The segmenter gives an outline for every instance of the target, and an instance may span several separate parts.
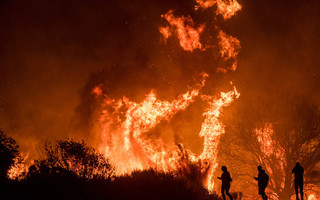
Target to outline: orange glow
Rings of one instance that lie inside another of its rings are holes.
[[[256,133],[258,141],[261,145],[261,151],[267,155],[268,156],[274,155],[279,159],[284,157],[284,151],[279,144],[277,144],[275,140],[272,139],[274,133],[272,124],[266,123],[264,128],[262,129],[256,130]]]
[[[200,27],[196,28],[194,28],[194,23],[190,16],[184,17],[185,16],[180,17],[176,17],[174,16],[172,11],[169,11],[168,13],[162,16],[163,17],[168,21],[171,27],[160,28],[159,30],[162,35],[164,36],[165,40],[171,35],[172,35],[172,32],[176,34],[179,40],[180,44],[181,47],[186,51],[191,51],[191,52],[196,49],[204,50],[203,46],[200,41],[200,35],[203,31],[204,29],[204,25],[200,25]]]
[[[235,0],[197,0],[195,1],[199,4],[196,6],[196,10],[200,8],[204,9],[217,5],[217,13],[222,15],[225,20],[230,18],[235,15],[237,11],[241,10],[241,5]]]
[[[285,156],[285,152],[281,145],[277,143],[277,141],[273,139],[273,133],[274,135],[273,126],[271,123],[266,123],[263,129],[256,129],[256,131],[257,139],[260,144],[260,149],[263,154],[263,159],[266,159],[270,157],[277,158],[275,159],[279,160],[278,165],[278,170],[280,170],[284,175],[285,173],[285,165],[286,161]],[[270,176],[275,176],[269,163],[270,162],[264,162],[266,169],[268,172]],[[285,176],[282,176],[277,178],[281,180],[280,181],[281,186],[283,189],[285,182]],[[269,180],[274,184],[275,184],[273,178]]]
[[[239,40],[233,37],[228,35],[224,32],[220,30],[218,35],[220,50],[219,52],[222,58],[226,60],[228,60],[232,59],[232,65],[229,69],[232,71],[235,71],[237,67],[237,63],[236,59],[240,49],[241,48]],[[226,70],[218,68],[221,70],[224,72]]]
[[[308,196],[308,200],[318,200],[318,198],[313,194],[312,194]]]

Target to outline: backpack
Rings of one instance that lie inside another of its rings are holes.
[[[264,171],[262,174],[262,182],[265,187],[267,187],[269,179],[269,177]]]

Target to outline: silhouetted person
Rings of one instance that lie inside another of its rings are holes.
[[[254,177],[255,180],[258,180],[259,194],[262,196],[263,200],[267,200],[268,199],[266,193],[265,195],[265,190],[268,184],[269,178],[269,176],[264,172],[266,171],[262,169],[262,166],[258,166],[258,172],[259,170],[258,177]]]
[[[221,177],[218,177],[218,179],[222,180],[221,192],[222,194],[223,200],[225,200],[225,192],[228,195],[231,200],[233,200],[233,199],[230,193],[229,194],[230,184],[232,180],[230,174],[227,170],[227,167],[226,166],[222,166],[221,170],[224,172],[222,173]]]
[[[300,188],[300,192],[301,200],[303,200],[303,178],[304,168],[300,166],[300,164],[298,161],[292,171],[295,175],[295,181],[294,179],[295,187],[296,199],[299,200],[299,193],[298,188]]]

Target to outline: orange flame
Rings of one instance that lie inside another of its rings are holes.
[[[166,43],[168,38],[173,34],[170,32],[170,27],[168,26],[166,27],[161,27],[159,28],[159,32],[163,35],[164,39],[165,44]]]
[[[14,165],[11,167],[7,173],[8,178],[11,179],[17,179],[19,180],[24,179],[28,171],[28,165],[25,164],[27,159],[28,159],[29,155],[30,154],[26,154],[25,157],[22,153],[20,156],[16,157],[14,161]]]
[[[229,68],[231,71],[235,71],[237,67],[237,63],[236,58],[239,53],[240,48],[241,48],[239,40],[233,37],[228,35],[224,32],[220,30],[218,35],[220,50],[219,52],[222,58],[226,59],[224,60],[228,60],[232,59],[233,62],[231,67]]]
[[[161,122],[161,120],[170,120],[174,114],[184,109],[193,102],[195,97],[199,95],[199,90],[204,86],[206,74],[204,74],[202,82],[193,89],[181,95],[175,100],[171,102],[158,100],[156,97],[155,91],[151,91],[141,103],[136,103],[131,101],[125,97],[116,101],[106,96],[104,108],[100,120],[102,130],[101,134],[102,144],[100,148],[110,159],[113,164],[117,167],[117,174],[127,173],[133,170],[139,169],[156,168],[161,168],[165,171],[170,166],[174,165],[173,155],[167,150],[160,140],[153,143],[144,139],[143,134],[153,128]]]
[[[190,16],[184,17],[185,16],[180,17],[176,17],[174,16],[172,11],[170,11],[166,14],[161,16],[163,17],[168,21],[171,27],[171,29],[169,29],[169,27],[162,28],[164,27],[159,28],[160,33],[164,36],[165,40],[174,32],[177,36],[179,40],[180,44],[181,47],[186,51],[191,51],[191,52],[196,49],[204,50],[203,46],[200,41],[200,35],[203,31],[204,29],[204,25],[200,25],[200,27],[196,28],[194,28],[194,23]]]
[[[114,100],[106,96],[102,113],[100,118],[101,130],[101,142],[100,150],[106,154],[110,161],[116,168],[116,174],[118,175],[130,173],[135,170],[142,170],[152,168],[162,172],[176,171],[180,167],[178,162],[179,152],[176,146],[166,145],[161,139],[154,139],[151,141],[144,137],[144,133],[146,133],[159,124],[163,120],[169,121],[173,115],[180,111],[185,109],[193,102],[195,97],[199,95],[199,90],[204,86],[206,74],[204,74],[202,82],[195,87],[171,102],[158,100],[154,91],[151,91],[141,103],[135,103],[124,97],[118,100]],[[201,170],[206,172],[206,178],[203,184],[211,191],[214,185],[213,176],[216,167],[217,157],[217,147],[219,140],[219,136],[224,133],[224,128],[222,123],[218,119],[221,113],[223,107],[230,105],[240,94],[235,89],[227,93],[221,92],[219,99],[212,96],[202,95],[202,99],[207,102],[209,107],[203,115],[206,117],[199,135],[204,138],[203,151],[199,156],[195,156],[192,152],[188,150],[192,162],[204,162],[207,170],[209,166],[209,171]]]
[[[204,184],[208,189],[210,191],[212,191],[214,186],[213,174],[217,166],[217,149],[220,135],[225,133],[223,124],[218,119],[221,113],[223,107],[229,106],[234,100],[234,99],[239,98],[240,94],[237,91],[235,87],[234,90],[226,93],[221,92],[219,100],[211,96],[202,95],[202,99],[208,103],[209,107],[205,113],[203,114],[206,118],[202,125],[201,130],[199,134],[200,137],[204,137],[203,152],[200,154],[199,159],[208,163],[209,165],[209,170],[207,173],[207,177]]]
[[[318,200],[318,198],[313,194],[312,194],[308,196],[308,200]]]
[[[197,9],[196,10],[200,8],[204,9],[209,8],[215,5],[217,5],[217,13],[222,15],[225,20],[229,19],[230,18],[235,15],[237,11],[241,10],[241,5],[235,0],[196,0],[196,1],[198,4],[195,9]]]

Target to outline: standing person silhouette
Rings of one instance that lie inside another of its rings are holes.
[[[299,193],[298,188],[300,188],[300,192],[301,200],[303,200],[303,177],[304,169],[300,164],[298,161],[292,171],[295,175],[295,181],[294,179],[295,187],[296,199],[299,200]]]
[[[267,200],[268,198],[266,194],[265,195],[265,190],[268,184],[269,178],[269,176],[264,172],[266,171],[262,169],[262,166],[258,166],[258,172],[259,170],[258,177],[254,177],[255,180],[258,180],[259,193],[262,197],[263,200]]]
[[[233,200],[233,199],[230,193],[229,194],[230,184],[232,180],[230,174],[227,170],[227,167],[226,166],[222,166],[221,169],[223,172],[221,176],[222,177],[216,177],[221,180],[222,180],[221,192],[222,194],[223,200],[225,200],[225,192],[228,195],[231,200]]]

